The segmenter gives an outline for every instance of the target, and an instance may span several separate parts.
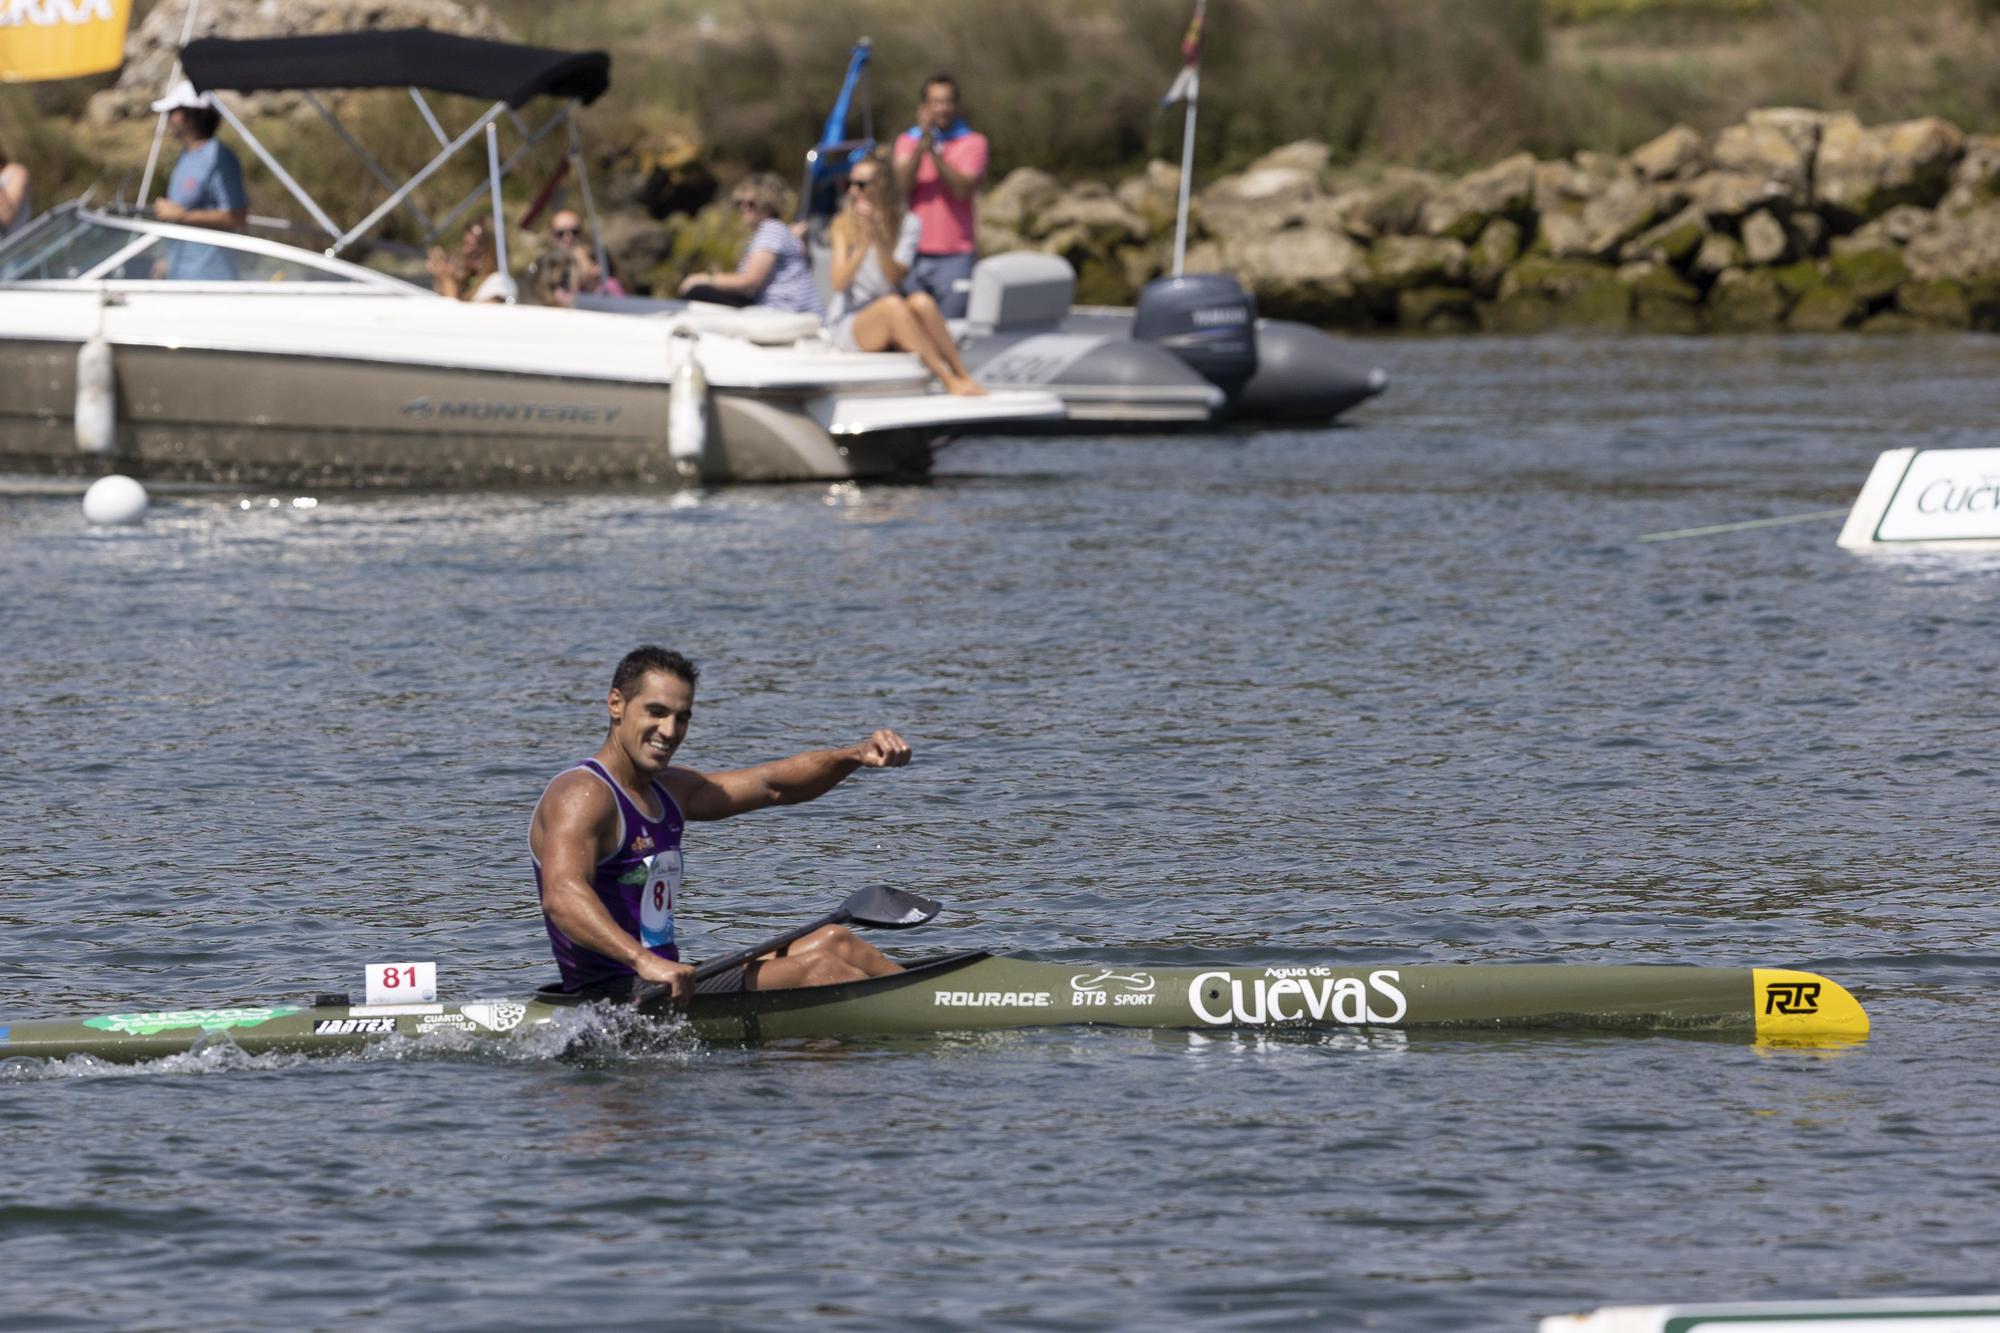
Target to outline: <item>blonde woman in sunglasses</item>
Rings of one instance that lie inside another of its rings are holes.
[[[893,192],[893,183],[881,159],[872,156],[854,164],[847,180],[842,208],[828,229],[834,297],[827,324],[834,343],[843,350],[872,352],[899,350],[916,354],[952,395],[979,396],[986,392],[967,371],[935,300],[926,293],[900,294],[898,288],[917,252],[919,220],[903,211]]]

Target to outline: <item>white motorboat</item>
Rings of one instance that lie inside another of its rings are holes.
[[[201,39],[182,50],[187,76],[203,91],[307,90],[324,89],[405,84],[444,148],[357,226],[342,230],[267,153],[221,97],[217,109],[312,215],[328,240],[322,252],[256,235],[187,227],[78,202],[56,209],[0,246],[0,468],[326,486],[646,481],[776,481],[883,476],[924,470],[938,441],[997,423],[1061,419],[1060,400],[1034,392],[960,398],[941,393],[914,357],[833,352],[810,316],[692,306],[669,321],[637,321],[580,310],[456,302],[343,257],[393,208],[416,210],[436,236],[480,196],[434,220],[417,210],[412,191],[451,155],[485,133],[494,208],[501,174],[493,122],[541,93],[568,99],[530,144],[604,89],[609,58],[413,30],[249,41]],[[453,141],[421,98],[423,87],[495,98],[491,109]],[[171,281],[160,258],[198,247],[229,280]]]

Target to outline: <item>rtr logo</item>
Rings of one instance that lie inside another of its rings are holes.
[[[1817,1014],[1820,984],[1816,982],[1771,983],[1766,990],[1765,1014],[1793,1015],[1798,1014]]]

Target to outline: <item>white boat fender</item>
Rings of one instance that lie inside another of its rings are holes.
[[[86,491],[82,503],[84,517],[90,524],[110,526],[132,526],[142,522],[149,507],[149,494],[138,481],[123,475],[111,475],[97,479]]]
[[[674,341],[681,351],[680,359],[672,374],[668,416],[668,443],[670,456],[678,462],[690,464],[698,462],[705,452],[707,432],[706,409],[707,385],[697,357],[698,334],[677,330]]]
[[[116,443],[116,374],[111,346],[101,333],[86,340],[77,353],[74,424],[77,445],[81,452],[100,456],[112,453]]]

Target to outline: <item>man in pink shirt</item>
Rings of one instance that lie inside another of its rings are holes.
[[[917,258],[902,286],[906,292],[924,291],[931,295],[946,319],[964,316],[976,249],[974,199],[988,167],[989,145],[985,136],[971,129],[959,115],[959,88],[952,75],[939,73],[924,82],[916,124],[896,139],[893,164],[897,183],[911,213],[921,221]]]

